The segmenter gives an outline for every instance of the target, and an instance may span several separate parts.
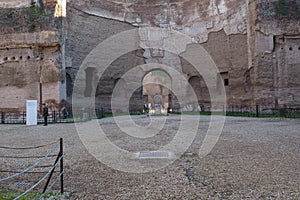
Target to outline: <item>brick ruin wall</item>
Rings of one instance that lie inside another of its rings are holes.
[[[172,28],[173,29],[190,36],[196,44],[201,44],[213,58],[221,73],[228,73],[230,78],[230,85],[226,87],[228,98],[231,103],[251,102],[252,98],[250,84],[245,77],[249,70],[248,68],[247,27],[246,21],[247,17],[247,3],[240,1],[229,2],[225,1],[216,2],[212,1],[182,1],[169,2],[165,1],[153,1],[129,3],[121,3],[116,1],[72,1],[68,6],[68,39],[66,45],[66,61],[67,78],[74,81],[77,71],[86,55],[100,43],[111,36],[120,32],[134,28],[147,26],[148,27]],[[98,105],[108,108],[109,100],[115,81],[131,68],[141,64],[150,63],[156,63],[165,64],[180,70],[185,74],[186,78],[192,80],[198,77],[202,84],[194,85],[195,91],[201,91],[198,95],[200,104],[210,104],[210,98],[205,84],[200,74],[196,72],[185,60],[175,55],[170,55],[164,52],[165,56],[158,58],[152,55],[146,56],[147,52],[133,52],[114,61],[111,66],[107,76],[103,76],[96,93]],[[73,84],[68,84],[69,92]]]
[[[26,100],[38,100],[40,106],[40,96],[41,94],[43,103],[48,103],[50,110],[59,109],[60,98],[60,94],[59,90],[61,82],[64,82],[64,77],[61,65],[61,51],[58,31],[57,26],[60,22],[54,17],[55,7],[55,1],[43,1],[43,9],[40,9],[36,6],[32,6],[26,1],[29,4],[24,5],[19,1],[8,1],[0,3],[0,94],[0,111],[9,112],[18,112],[25,111]]]
[[[255,102],[264,105],[269,105],[275,107],[292,107],[300,105],[300,90],[299,86],[300,74],[300,2],[292,0],[280,0],[278,1],[261,1],[257,3],[254,1],[250,2],[250,7],[253,7],[249,15],[255,20],[250,21],[250,25],[253,29],[249,31],[251,38],[254,42],[250,43],[253,53],[251,53],[253,65],[253,81],[255,85],[253,93]]]
[[[194,45],[201,44],[211,56],[221,72],[221,78],[229,80],[229,85],[225,86],[228,104],[238,105],[242,104],[253,105],[258,104],[272,107],[287,106],[300,106],[299,79],[300,73],[300,30],[299,26],[300,6],[298,1],[292,0],[259,1],[251,0],[220,0],[216,1],[204,0],[200,2],[195,0],[177,0],[169,1],[159,0],[128,2],[113,0],[84,1],[75,0],[68,1],[67,16],[62,27],[66,30],[66,35],[61,34],[61,28],[55,18],[48,19],[47,23],[31,24],[29,15],[23,13],[25,8],[15,8],[11,5],[0,4],[3,8],[1,16],[7,16],[8,10],[10,15],[0,22],[7,24],[1,27],[1,37],[8,38],[19,34],[21,39],[17,45],[10,42],[0,45],[1,59],[0,68],[5,68],[10,70],[1,70],[1,98],[5,99],[0,107],[8,108],[13,106],[17,108],[24,107],[24,100],[28,98],[38,98],[38,85],[41,76],[40,67],[47,69],[42,77],[54,77],[53,80],[47,80],[43,87],[45,96],[49,84],[49,96],[42,99],[55,99],[58,103],[60,92],[59,85],[66,82],[67,101],[71,101],[74,84],[77,72],[86,56],[100,43],[115,34],[138,27],[157,27],[176,30],[193,38]],[[164,57],[156,57],[142,49],[125,55],[114,61],[99,82],[97,87],[91,88],[89,92],[95,91],[97,106],[109,109],[111,93],[116,83],[124,73],[135,66],[151,62],[165,64],[181,70],[192,85],[199,98],[199,104],[209,104],[210,98],[204,81],[200,74],[196,72],[190,64],[180,57],[166,53]],[[140,88],[132,97],[133,103],[137,109],[144,103],[141,99],[142,92]],[[31,58],[38,56],[42,52],[44,61],[37,61]],[[43,1],[44,5],[48,5],[53,10],[55,3],[48,1]],[[24,21],[19,23],[19,15],[25,16]],[[19,78],[31,75],[36,74],[33,78]],[[22,55],[22,62],[16,59]],[[65,44],[61,42],[61,37],[65,39]],[[91,77],[96,72],[90,71]],[[33,41],[27,41],[31,36]],[[24,59],[29,55],[30,59]],[[9,41],[5,39],[0,41]]]

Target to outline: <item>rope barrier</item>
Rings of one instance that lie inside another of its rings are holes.
[[[40,174],[48,172],[46,171],[33,171],[31,172],[26,172],[24,173],[31,174]],[[5,170],[0,170],[0,173],[19,173],[19,171]]]
[[[49,153],[42,158],[38,160],[35,164],[25,169],[18,173],[12,175],[8,177],[0,179],[0,182],[5,181],[18,176],[23,174],[34,168],[47,158],[48,158],[51,153],[52,155],[52,153],[55,149],[56,146],[58,146],[58,144],[60,143],[56,142],[56,145],[54,145],[49,152]]]
[[[21,159],[21,158],[25,159],[29,158],[27,159],[31,158],[29,159],[34,158],[42,158],[45,156],[0,156],[0,158],[8,158],[17,159],[15,158]],[[58,155],[50,155],[47,157],[51,158],[49,157],[54,157]]]
[[[62,171],[55,179],[48,189],[45,191],[46,192],[42,194],[39,198],[39,200],[43,198],[46,194],[50,192],[54,186],[59,180],[60,178],[64,173],[64,171]]]
[[[12,175],[5,178],[0,179],[0,183],[7,180],[14,178],[21,175],[25,173],[44,173],[43,177],[39,180],[37,182],[24,192],[18,196],[14,198],[14,200],[21,199],[19,198],[23,197],[34,190],[36,188],[44,181],[47,179],[44,189],[39,199],[41,199],[47,193],[49,193],[60,178],[60,193],[63,194],[63,176],[64,172],[63,167],[63,138],[61,138],[57,141],[46,144],[33,147],[10,147],[0,146],[0,148],[9,149],[16,149],[20,150],[29,149],[35,149],[48,146],[53,145],[50,149],[46,150],[48,151],[46,155],[42,156],[6,156],[0,157],[1,158],[5,157],[8,158],[31,158],[35,157],[36,158],[40,158],[34,164],[29,167],[28,167],[20,172],[16,172],[13,170],[0,170],[0,172],[7,172],[12,173],[12,172],[16,173]],[[57,156],[56,160],[53,165],[43,164],[45,165],[39,165],[49,157],[55,157],[53,156]],[[57,175],[55,179],[51,184],[49,188],[48,185],[51,180],[53,173],[57,173],[58,172],[54,170],[59,164],[60,166],[60,172],[58,176]],[[36,171],[32,169],[39,168],[47,168],[49,167],[51,168],[47,171],[41,170],[43,171]],[[59,153],[55,155],[53,155],[55,150],[56,150],[59,149]]]
[[[38,158],[42,158],[45,156],[0,156],[0,158],[4,158],[15,159],[25,159]],[[58,155],[56,155],[50,155],[47,157],[54,157]]]
[[[36,149],[52,145],[56,144],[58,141],[55,141],[51,142],[47,144],[37,146],[31,147],[14,147],[0,146],[0,148],[4,149],[8,149],[21,150],[32,149]]]
[[[16,200],[26,195],[39,185],[44,181],[51,172],[51,171],[55,169],[55,168],[59,163],[59,161],[63,158],[63,154],[58,160],[58,162],[54,165],[53,166],[48,172],[45,176],[44,176],[35,184],[30,188],[23,193],[16,197],[14,200]]]

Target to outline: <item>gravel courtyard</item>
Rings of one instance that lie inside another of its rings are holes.
[[[285,199],[300,200],[300,121],[295,119],[267,119],[227,117],[223,131],[217,143],[209,154],[203,158],[198,158],[198,152],[209,125],[210,116],[201,116],[200,125],[193,143],[190,147],[180,158],[170,165],[157,171],[145,173],[128,173],[112,169],[94,158],[86,149],[80,139],[74,124],[52,124],[48,126],[0,125],[0,146],[31,146],[43,144],[64,137],[64,147],[65,191],[69,193],[69,199],[211,199]],[[112,118],[106,118],[98,120],[102,128],[111,142],[123,149],[134,152],[141,151],[155,150],[171,141],[178,128],[180,120],[180,115],[172,115],[167,117],[165,126],[158,134],[147,139],[138,139],[122,133]],[[9,161],[1,159],[0,169],[23,167],[20,163]],[[150,118],[143,116],[133,116],[135,123],[141,125],[148,125]],[[10,188],[15,179],[4,184],[0,184],[0,188]],[[156,159],[145,159],[141,161],[152,165],[156,163]],[[36,175],[23,177],[29,182],[34,181]],[[0,149],[0,156],[6,155],[9,151]],[[8,174],[0,173],[0,178]],[[194,116],[188,116],[193,120]],[[23,152],[17,152],[20,156]]]

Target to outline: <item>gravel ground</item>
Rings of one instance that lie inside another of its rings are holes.
[[[0,125],[1,146],[31,146],[44,144],[63,137],[65,154],[64,160],[65,174],[65,189],[69,194],[69,199],[285,199],[300,199],[300,125],[299,120],[289,119],[266,119],[226,117],[226,121],[222,134],[214,148],[206,157],[200,159],[197,154],[209,125],[209,116],[201,116],[201,120],[197,135],[193,143],[187,151],[173,163],[162,169],[146,173],[128,173],[115,170],[103,164],[92,156],[86,149],[79,138],[74,124],[51,124],[47,126]],[[180,116],[168,116],[164,128],[156,135],[147,139],[136,139],[121,132],[112,118],[100,119],[99,123],[111,142],[123,149],[134,152],[141,151],[155,150],[171,141],[174,137],[179,126]],[[35,159],[17,159],[1,158],[1,171],[19,169],[30,165]],[[26,175],[0,184],[0,189],[16,189],[16,182],[34,183],[42,174],[35,173]],[[41,155],[45,154],[49,148],[30,151],[10,150],[0,149],[0,156],[14,155],[23,156],[28,154]],[[147,125],[150,119],[144,116],[134,116],[135,122],[140,125]],[[165,160],[139,160],[149,165],[156,165]],[[6,172],[0,172],[0,178],[10,174]],[[52,157],[44,165],[54,161]],[[189,116],[192,123],[195,116]],[[37,173],[42,169],[35,169]]]

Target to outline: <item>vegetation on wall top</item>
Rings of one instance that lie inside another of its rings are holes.
[[[294,20],[292,19],[299,20],[300,18],[300,1],[298,0],[279,0],[275,1],[264,1],[259,3],[258,6],[259,13],[259,17],[261,20],[265,20],[284,19],[289,19]]]
[[[0,11],[0,31],[2,34],[14,32],[18,33],[19,32],[32,32],[36,31],[54,29],[54,16],[53,18],[54,9],[41,9],[37,8],[34,4],[30,7],[24,8],[1,8]]]

